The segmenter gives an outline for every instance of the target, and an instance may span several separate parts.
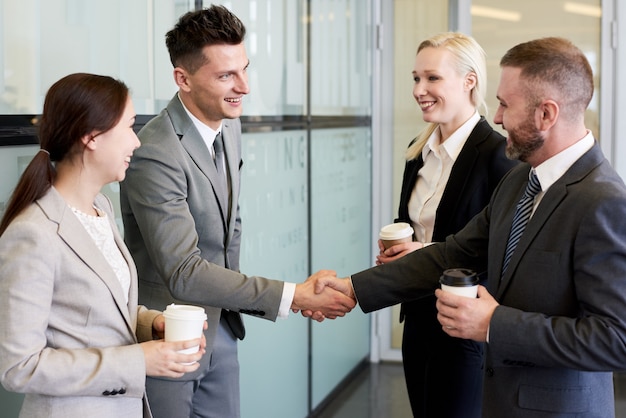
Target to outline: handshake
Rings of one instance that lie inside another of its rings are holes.
[[[320,322],[327,318],[334,319],[337,317],[342,317],[356,306],[356,301],[350,278],[341,279],[336,277],[336,272],[331,270],[320,270],[308,278],[305,282],[297,284],[295,293],[291,308],[295,312],[301,312],[303,316],[308,317]]]

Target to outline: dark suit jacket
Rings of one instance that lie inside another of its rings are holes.
[[[139,276],[139,300],[148,306],[163,309],[170,303],[188,303],[204,306],[208,315],[207,352],[202,361],[209,361],[222,310],[229,309],[229,323],[236,336],[243,339],[244,329],[238,312],[245,313],[272,320],[276,319],[282,295],[283,282],[248,276],[239,272],[241,225],[238,201],[240,189],[241,149],[241,128],[239,119],[223,121],[222,131],[228,174],[230,178],[233,207],[229,207],[228,200],[216,187],[218,174],[208,148],[176,95],[162,112],[148,123],[139,133],[141,147],[135,151],[125,179],[121,184],[121,208],[124,222],[125,240],[136,262]],[[184,376],[190,379],[196,378],[192,373]]]
[[[447,236],[457,232],[463,228],[467,222],[487,205],[492,194],[500,180],[518,161],[508,159],[505,155],[506,139],[494,130],[482,116],[480,120],[470,134],[453,166],[443,194],[437,210],[433,233],[433,242],[444,241]],[[419,171],[423,166],[423,160],[421,155],[416,159],[406,162],[401,192],[397,222],[406,222],[410,224],[411,220],[408,211],[408,203],[416,183]],[[403,304],[401,310],[401,318],[406,313],[419,308],[417,301]],[[424,302],[429,303],[427,298]]]
[[[575,416],[613,418],[614,414],[612,371],[626,369],[626,221],[626,187],[596,144],[548,189],[530,221],[504,276],[500,281],[503,258],[515,207],[527,184],[529,165],[523,163],[510,171],[496,189],[489,205],[462,230],[444,241],[412,253],[395,262],[370,269],[352,276],[355,293],[363,310],[367,312],[416,298],[438,287],[437,281],[443,270],[452,265],[462,265],[478,271],[488,268],[488,290],[500,303],[491,320],[487,350],[483,410],[484,417],[563,417]]]

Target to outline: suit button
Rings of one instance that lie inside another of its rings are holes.
[[[123,388],[119,390],[118,393],[118,394],[122,395],[126,393],[126,389],[124,388]]]
[[[107,390],[106,390],[101,394],[104,396],[110,396],[111,394],[111,392]]]
[[[494,373],[494,372],[493,368],[487,368],[486,371],[486,375],[489,377],[493,377]]]

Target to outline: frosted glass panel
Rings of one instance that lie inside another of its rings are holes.
[[[302,282],[308,275],[308,173],[306,131],[283,131],[285,132],[251,133],[243,135],[243,149],[242,186],[240,202],[243,225],[242,229],[241,270],[245,273],[294,282]],[[253,417],[264,416],[278,418],[303,417],[307,415],[308,397],[307,377],[308,373],[308,319],[292,313],[287,319],[278,319],[276,323],[247,316],[244,318],[247,331],[246,339],[239,345],[241,372],[241,395],[242,417]]]
[[[307,228],[308,222],[307,151],[305,131],[284,131],[264,133],[248,133],[243,136],[242,188],[240,201],[243,226],[241,265],[266,269],[270,268],[274,279],[303,281],[308,275],[308,237]],[[259,271],[249,271],[255,274]]]
[[[27,146],[13,146],[1,147],[0,160],[0,186],[0,218],[4,215],[5,209],[9,199],[21,175],[36,153],[39,149],[39,145],[29,145]]]
[[[311,114],[316,115],[371,115],[371,81],[372,46],[371,3],[360,0],[317,0],[311,2],[311,86]]]
[[[206,8],[212,3],[224,5],[241,19],[247,30],[245,43],[250,65],[248,69],[250,92],[244,99],[244,116],[301,115],[305,114],[306,92],[306,57],[305,0],[233,0],[220,2],[210,1],[203,1]]]
[[[0,77],[0,114],[39,114],[42,109],[43,99],[47,90],[53,82],[68,74],[76,72],[89,72],[107,75],[122,79],[132,90],[136,111],[141,114],[150,114],[158,112],[164,100],[169,100],[176,90],[172,76],[172,66],[166,51],[164,35],[175,23],[179,15],[188,10],[189,2],[180,0],[129,1],[125,0],[94,1],[74,0],[0,0],[0,68],[4,69]]]
[[[311,209],[313,216],[311,222],[312,262],[313,270],[334,269],[340,277],[368,268],[373,264],[371,253],[371,132],[369,128],[344,128],[336,129],[313,130],[311,142]],[[357,308],[345,317],[333,321],[327,320],[320,324],[314,323],[312,335],[312,395],[314,407],[362,360],[368,355],[370,346],[369,339],[370,317]]]

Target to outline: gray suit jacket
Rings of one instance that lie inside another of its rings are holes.
[[[151,416],[145,402],[145,361],[142,348],[136,342],[152,339],[152,320],[160,313],[137,306],[137,278],[134,264],[115,225],[110,202],[100,194],[95,205],[107,213],[119,248],[129,265],[131,276],[131,285],[128,305],[124,299],[121,286],[114,272],[88,233],[55,189],[51,188],[45,195],[16,218],[0,238],[0,319],[0,377],[6,390],[26,393],[20,417],[132,417]]]
[[[438,287],[437,280],[445,268],[465,267],[480,271],[488,269],[488,290],[500,303],[491,320],[486,362],[483,410],[484,417],[614,417],[612,370],[626,370],[626,196],[626,189],[621,179],[602,155],[599,145],[595,146],[584,155],[547,191],[528,225],[504,277],[500,280],[502,262],[515,207],[526,186],[530,166],[522,164],[511,170],[496,189],[489,205],[462,230],[444,241],[408,255],[397,261],[352,276],[355,292],[362,309],[367,312],[416,298]]]
[[[232,208],[228,204],[228,197],[221,194],[217,186],[217,173],[210,152],[176,95],[162,112],[148,123],[139,133],[142,145],[135,152],[125,180],[121,183],[121,203],[126,241],[138,267],[140,294],[140,303],[162,310],[169,303],[190,303],[204,306],[208,314],[207,355],[203,356],[203,361],[208,361],[215,336],[222,309],[231,311],[229,322],[236,336],[243,339],[244,331],[238,312],[245,313],[272,320],[276,320],[284,283],[239,273],[241,226],[238,201],[240,189],[241,151],[241,129],[239,120],[224,120],[222,130],[232,197]],[[184,377],[193,380],[195,374],[191,373]]]

